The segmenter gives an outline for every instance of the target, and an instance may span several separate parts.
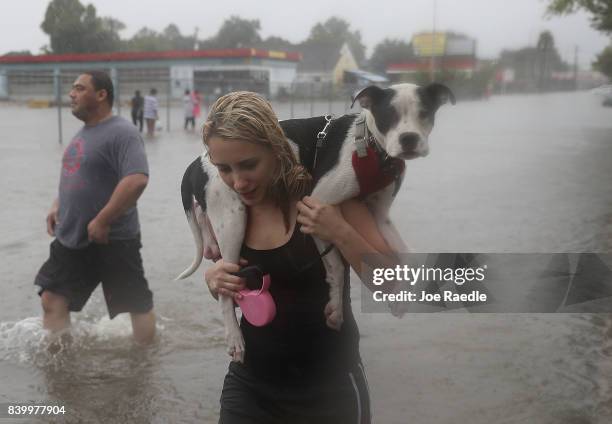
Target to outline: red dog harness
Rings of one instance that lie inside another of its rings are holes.
[[[369,133],[365,121],[365,117],[362,113],[357,119],[355,126],[355,150],[352,156],[352,163],[358,182],[360,188],[359,197],[362,198],[381,189],[386,187],[398,179],[404,171],[405,167],[404,161],[400,159],[391,157],[381,148],[375,138]],[[312,169],[316,169],[317,155],[318,151],[326,137],[328,128],[331,124],[332,120],[332,115],[326,115],[325,118],[326,123],[323,129],[317,135],[317,140],[314,155],[314,159]]]
[[[352,157],[352,164],[357,177],[360,189],[359,197],[364,197],[381,189],[394,182],[404,171],[405,165],[403,160],[389,157],[384,161],[373,147],[367,146],[367,154],[361,158],[356,150]]]
[[[387,153],[380,147],[374,137],[368,131],[365,121],[365,117],[361,115],[356,122],[355,135],[355,150],[352,156],[352,164],[359,183],[360,191],[359,196],[362,198],[383,188],[394,182],[404,172],[405,166],[404,161],[400,159],[389,157]]]

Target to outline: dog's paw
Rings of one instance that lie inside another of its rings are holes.
[[[325,308],[324,313],[326,318],[326,322],[327,326],[335,330],[339,331],[343,323],[343,317],[342,304],[329,301]]]
[[[226,332],[226,338],[227,350],[228,354],[232,357],[232,361],[239,362],[243,362],[244,358],[244,340],[241,333],[239,332]]]

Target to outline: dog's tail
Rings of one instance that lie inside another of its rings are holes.
[[[184,174],[181,184],[181,194],[183,206],[189,226],[193,235],[196,247],[196,251],[191,265],[174,279],[177,280],[183,279],[194,273],[202,262],[203,252],[203,241],[201,228],[197,218],[197,209],[195,203],[196,199],[201,207],[204,211],[206,207],[205,203],[204,190],[207,181],[207,177],[204,173],[199,156],[189,165]]]

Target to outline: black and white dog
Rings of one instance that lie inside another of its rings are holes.
[[[376,220],[379,230],[391,248],[397,252],[406,252],[406,246],[388,217],[389,209],[404,176],[404,160],[425,156],[429,153],[428,136],[433,128],[435,111],[447,101],[455,103],[454,95],[448,87],[436,82],[424,87],[408,84],[394,85],[386,89],[371,86],[359,91],[352,102],[358,101],[364,110],[360,114],[346,115],[334,120],[323,117],[287,120],[280,123],[295,153],[313,176],[314,188],[312,195],[324,203],[335,204],[359,196],[363,198]],[[200,265],[203,255],[208,258],[220,255],[227,262],[238,263],[246,225],[246,209],[235,192],[222,181],[216,169],[204,153],[191,163],[184,175],[181,187],[183,206],[196,243],[197,250],[192,265],[176,278],[181,279],[191,275]],[[330,299],[325,312],[333,327],[339,329],[342,324],[343,263],[340,254],[334,249],[322,257],[327,273],[326,279],[330,285]],[[229,352],[235,360],[243,361],[244,344],[235,313],[232,299],[222,295],[220,300]],[[327,248],[322,241],[314,238],[320,253]],[[325,137],[317,148],[317,135]]]

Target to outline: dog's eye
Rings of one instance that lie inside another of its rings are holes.
[[[430,115],[429,110],[424,109],[419,112],[419,118],[423,120],[427,119],[429,116]]]

